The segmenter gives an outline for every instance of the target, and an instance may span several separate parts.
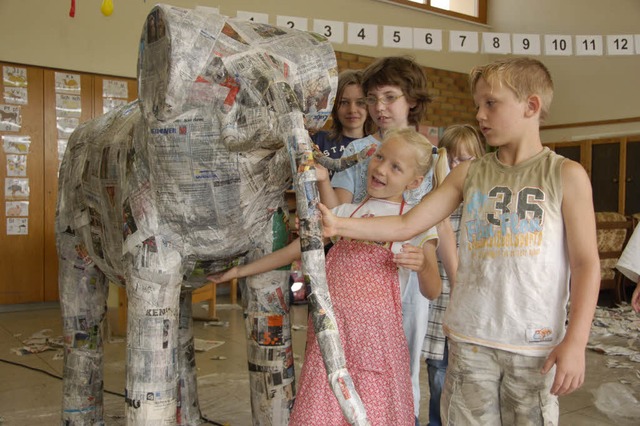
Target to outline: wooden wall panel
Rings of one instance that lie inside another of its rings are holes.
[[[31,140],[27,163],[27,171],[30,184],[28,226],[28,235],[7,235],[6,200],[4,196],[7,161],[6,153],[0,149],[0,173],[3,203],[0,214],[0,304],[14,304],[53,301],[58,300],[58,265],[55,241],[55,220],[59,164],[58,141],[56,87],[56,73],[71,74],[80,76],[80,123],[103,114],[103,81],[107,79],[125,82],[127,88],[126,98],[114,102],[128,102],[137,98],[137,82],[133,79],[103,76],[64,70],[48,69],[0,62],[0,73],[4,65],[26,69],[28,84],[28,105],[20,105],[22,125],[19,132],[0,131],[0,135],[28,135]],[[0,105],[16,105],[3,101],[4,88],[0,77]]]
[[[28,233],[24,235],[7,235],[5,180],[7,176],[7,154],[0,148],[0,176],[2,188],[2,207],[0,211],[0,304],[16,304],[42,301],[43,297],[44,241],[43,174],[44,155],[43,130],[43,72],[41,68],[4,63],[0,62],[0,72],[7,66],[12,67],[27,68],[27,105],[20,105],[21,126],[19,131],[0,131],[0,135],[22,135],[29,136],[31,141],[27,158],[27,176],[29,183]],[[5,88],[0,78],[0,105],[15,105],[4,100]]]

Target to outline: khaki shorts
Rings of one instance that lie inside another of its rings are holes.
[[[555,374],[555,366],[544,376],[540,372],[546,358],[521,355],[487,347],[449,341],[449,363],[446,374],[445,385],[441,401],[441,412],[443,424],[464,426],[471,425],[487,426],[500,425],[517,425],[556,426],[559,420],[559,406],[557,397],[550,393]]]

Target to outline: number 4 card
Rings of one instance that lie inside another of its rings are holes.
[[[369,24],[353,23],[349,22],[348,25],[348,44],[364,45],[371,46],[378,46],[378,26],[374,24]]]

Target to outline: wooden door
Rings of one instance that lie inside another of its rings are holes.
[[[616,212],[620,211],[619,204],[620,199],[619,195],[620,177],[620,141],[610,142],[611,141],[601,142],[593,142],[592,149],[591,178],[595,211],[612,211]]]
[[[3,96],[0,100],[0,135],[2,139],[2,148],[0,154],[0,173],[3,203],[0,215],[0,304],[14,304],[36,302],[41,302],[44,297],[43,281],[44,231],[43,184],[44,180],[43,171],[44,153],[43,130],[43,70],[39,68],[0,62],[2,77],[0,84],[0,90]]]
[[[631,138],[628,141],[626,147],[626,160],[625,164],[626,168],[625,179],[625,215],[631,215],[636,213],[640,213],[640,137],[636,137],[635,139]]]

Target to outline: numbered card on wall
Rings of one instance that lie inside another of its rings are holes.
[[[276,25],[280,27],[284,27],[293,29],[294,28],[303,31],[308,31],[308,19],[305,17],[281,16],[277,16]]]
[[[313,31],[326,37],[330,41],[334,43],[344,43],[344,23],[339,21],[318,20],[314,20],[313,25]]]
[[[640,35],[635,35],[635,45],[636,53],[639,54],[640,54]]]
[[[269,24],[269,15],[265,13],[252,12],[246,11],[237,11],[236,18],[243,20],[250,21],[263,24]]]
[[[409,49],[413,48],[413,33],[412,28],[408,27],[384,26],[383,29],[383,47],[405,48]]]
[[[495,33],[487,32],[482,34],[482,53],[507,54],[511,53],[511,45],[510,34],[506,33]]]
[[[541,50],[540,35],[536,34],[512,34],[512,53],[522,55],[529,55],[536,56],[541,54]]]
[[[598,35],[575,35],[576,53],[577,56],[603,56],[603,41],[602,36]]]
[[[435,29],[413,28],[413,34],[414,48],[417,49],[437,51],[442,51],[442,30]]]
[[[634,55],[634,35],[609,35],[606,37],[607,47],[607,55]]]
[[[453,52],[477,53],[479,49],[478,47],[479,41],[477,32],[455,31],[449,31],[449,50]]]
[[[348,23],[347,38],[349,44],[363,45],[370,46],[378,46],[378,26],[373,24],[369,24],[353,23]]]
[[[551,56],[569,56],[573,54],[572,39],[571,35],[544,35],[545,54]]]

